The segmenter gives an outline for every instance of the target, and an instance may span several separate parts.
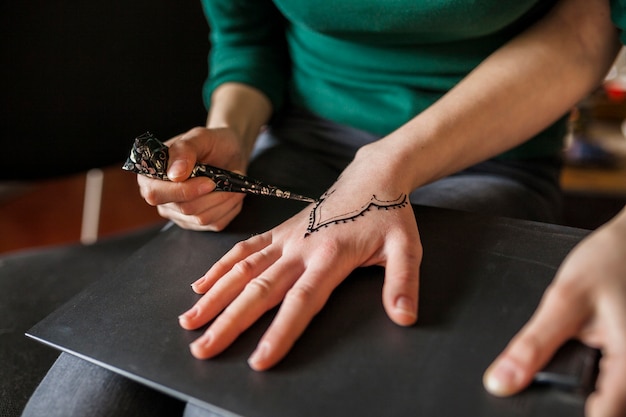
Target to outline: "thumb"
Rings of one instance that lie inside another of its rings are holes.
[[[418,239],[417,244],[413,241],[411,245],[397,245],[389,248],[385,268],[385,275],[382,294],[384,307],[389,317],[398,325],[407,326],[414,324],[417,319],[419,284],[419,270],[422,257],[422,249]]]
[[[188,145],[187,141],[177,140],[179,141],[173,142],[169,149],[169,159],[167,173],[168,178],[172,181],[177,182],[186,180],[191,174],[196,162],[196,158],[195,149]]]
[[[165,143],[169,145],[169,160],[167,173],[168,177],[171,181],[177,182],[186,180],[191,174],[195,166],[197,161],[212,149],[210,137],[204,128],[194,128],[188,132],[172,139]]]
[[[508,396],[519,392],[530,384],[535,374],[544,367],[557,350],[564,342],[578,334],[587,316],[587,309],[564,294],[558,285],[549,289],[544,296],[537,310],[531,319],[512,340],[501,354],[486,371],[483,378],[484,387],[492,394],[498,396]]]

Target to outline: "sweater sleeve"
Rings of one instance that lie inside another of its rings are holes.
[[[610,0],[611,10],[611,14],[612,20],[620,32],[620,39],[622,44],[626,45],[626,0]]]
[[[209,76],[203,87],[203,99],[208,109],[212,91],[224,82],[239,82],[256,88],[265,94],[271,102],[275,112],[282,105],[288,76],[289,61],[285,36],[285,20],[271,0],[202,0],[202,6],[210,27],[211,50],[209,56]]]

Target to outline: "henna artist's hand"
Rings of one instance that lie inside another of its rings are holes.
[[[194,291],[205,294],[193,307],[179,318],[181,326],[187,329],[195,329],[216,318],[204,335],[191,344],[191,353],[201,359],[213,357],[225,349],[264,313],[282,302],[279,311],[249,360],[249,365],[256,370],[264,370],[273,366],[284,357],[315,315],[325,304],[332,291],[357,267],[376,265],[385,267],[382,301],[388,316],[398,325],[411,325],[417,320],[418,276],[422,253],[415,217],[404,192],[391,190],[388,184],[371,184],[371,178],[352,182],[344,175],[319,204],[311,206],[272,230],[239,243],[219,261],[201,278],[192,285]],[[376,204],[387,209],[371,206],[361,213],[372,197],[372,189],[377,191]],[[323,227],[322,223],[332,218],[342,221]],[[309,222],[312,209],[318,218],[312,226]],[[357,194],[347,190],[360,190]]]
[[[137,181],[140,188],[140,193],[147,203],[157,207],[159,214],[186,229],[218,231],[223,229],[241,210],[244,195],[240,193],[213,192],[216,183],[205,177],[188,178],[197,161],[210,164],[230,170],[242,172],[248,162],[242,158],[244,154],[234,133],[227,129],[208,129],[199,127],[191,130],[166,142],[169,147],[169,163],[167,174],[171,182],[152,179],[138,174]]]
[[[585,239],[569,255],[558,272],[554,281],[544,296],[537,311],[526,326],[520,331],[486,372],[484,382],[487,389],[495,395],[506,396],[519,392],[530,383],[535,373],[543,367],[559,347],[569,338],[577,338],[588,345],[602,349],[603,355],[595,391],[587,400],[586,415],[590,417],[611,417],[626,416],[626,208],[620,215]]]

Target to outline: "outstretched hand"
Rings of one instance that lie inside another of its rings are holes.
[[[576,338],[590,346],[602,349],[602,356],[596,390],[587,400],[586,409],[588,417],[613,417],[626,416],[626,208],[619,216],[595,232],[582,242],[569,254],[543,298],[538,309],[527,325],[517,334],[504,351],[489,368],[485,374],[484,381],[487,390],[498,396],[512,395],[529,385],[536,372],[543,368],[559,347],[569,338]]]
[[[318,204],[313,205],[271,230],[239,243],[220,260],[201,278],[192,285],[193,290],[204,295],[193,307],[179,318],[181,326],[187,329],[196,329],[215,319],[203,335],[191,344],[191,352],[195,357],[203,359],[212,357],[223,351],[245,330],[267,311],[280,304],[279,311],[248,361],[254,370],[264,370],[273,366],[285,356],[313,318],[325,304],[334,289],[357,267],[376,265],[386,267],[382,298],[384,307],[391,320],[400,325],[412,325],[417,318],[418,283],[421,248],[415,217],[404,192],[360,179],[359,168],[354,168],[345,173]]]

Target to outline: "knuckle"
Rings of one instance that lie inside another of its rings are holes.
[[[423,259],[423,248],[421,244],[419,245],[412,245],[412,250],[407,251],[407,258],[410,262],[420,264],[422,259]]]
[[[249,290],[256,292],[259,297],[265,299],[269,297],[272,293],[273,286],[271,281],[267,277],[259,276],[252,280],[246,285]]]
[[[416,241],[414,238],[407,236],[401,236],[399,240],[398,239],[399,244],[398,246],[394,246],[395,250],[398,250],[402,252],[402,256],[409,262],[414,263],[420,263],[423,258],[424,250],[423,246],[418,238]]]
[[[179,210],[181,214],[189,216],[194,216],[196,211],[194,206],[192,204],[184,203],[178,203],[177,205]]]
[[[224,230],[226,228],[227,224],[225,223],[218,222],[210,225],[211,226],[211,230],[215,232],[220,232]]]
[[[153,206],[157,206],[160,202],[158,198],[158,194],[152,187],[146,186],[141,186],[140,189],[140,194],[149,205]]]
[[[394,285],[400,288],[415,288],[419,281],[419,276],[415,274],[408,270],[404,271],[404,270],[400,273],[396,274],[392,277]]]
[[[316,292],[311,286],[301,284],[291,288],[287,293],[285,297],[285,302],[292,303],[296,305],[304,306],[308,306],[312,308],[315,313],[319,312],[322,307]]]
[[[565,280],[567,281],[554,282],[548,286],[545,295],[545,302],[557,307],[562,306],[566,308],[574,302],[577,304],[584,299],[585,292],[576,282]]]
[[[316,249],[317,255],[323,259],[332,259],[337,256],[341,249],[339,244],[336,240],[332,239],[327,239],[318,244]]]
[[[180,202],[185,202],[193,200],[198,197],[196,191],[195,193],[195,188],[186,186],[189,184],[181,183],[178,188],[178,198]]]
[[[248,253],[251,251],[252,247],[252,243],[248,240],[245,240],[237,242],[232,249],[238,253]]]
[[[534,334],[527,334],[518,339],[511,349],[509,353],[516,361],[522,364],[532,364],[536,363],[542,359],[543,347],[539,339]]]
[[[312,289],[309,287],[300,285],[294,287],[287,292],[286,296],[286,300],[300,304],[309,304],[313,298]]]
[[[233,269],[237,272],[245,276],[247,276],[253,274],[256,268],[254,262],[249,259],[251,258],[245,258],[234,265]]]
[[[192,128],[183,136],[186,138],[190,137],[194,137],[203,135],[206,131],[206,128],[198,126]]]
[[[222,231],[226,227],[223,224],[214,222],[210,218],[206,218],[201,215],[193,215],[189,216],[195,224],[203,230],[207,231],[218,232]]]
[[[211,268],[211,270],[215,269],[217,271],[222,271],[221,275],[223,276],[226,272],[231,270],[232,268],[231,264],[226,260],[222,258],[215,262]]]
[[[192,206],[181,204],[177,204],[177,209],[180,213],[184,215],[187,220],[197,226],[202,228],[204,230],[216,231],[220,231],[224,229],[225,225],[218,221],[214,219],[211,212],[204,212],[198,213]]]

